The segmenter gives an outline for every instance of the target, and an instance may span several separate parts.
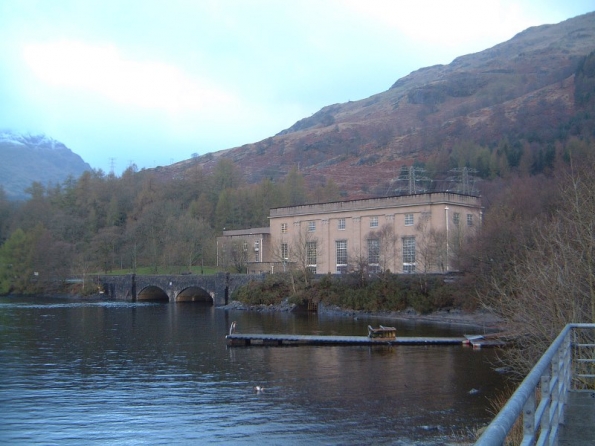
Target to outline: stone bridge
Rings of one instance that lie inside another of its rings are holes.
[[[195,301],[211,303],[216,306],[226,305],[229,300],[229,296],[239,287],[251,281],[264,281],[264,274],[240,274],[218,273],[214,275],[137,275],[133,274],[121,276],[97,276],[96,281],[106,295],[114,299],[134,302],[141,301],[195,302]]]

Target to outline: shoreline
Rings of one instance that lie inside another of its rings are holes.
[[[503,321],[493,313],[485,310],[479,310],[472,312],[467,312],[457,308],[437,311],[432,313],[422,314],[411,308],[400,311],[379,311],[375,312],[360,310],[350,310],[337,307],[329,307],[320,304],[316,313],[323,316],[381,319],[392,321],[416,322],[443,325],[457,325],[481,330],[485,333],[491,333],[501,331],[503,326]],[[285,302],[277,305],[254,305],[244,304],[238,301],[232,301],[227,305],[214,308],[226,311],[279,312],[286,312],[307,313],[305,309],[296,305]],[[112,300],[99,293],[86,296],[74,295],[65,293],[63,294],[47,294],[39,295],[48,298],[53,298],[77,301],[99,301]],[[2,297],[22,297],[22,295],[5,295]]]
[[[328,307],[320,306],[317,311],[318,315],[344,317],[385,319],[396,321],[402,321],[465,326],[491,332],[501,331],[503,321],[494,314],[484,310],[468,312],[458,309],[443,310],[426,314],[419,313],[412,309],[407,309],[403,311],[384,311],[374,312],[359,310],[349,310],[336,307]],[[234,301],[227,305],[216,308],[228,311],[232,310],[241,311],[266,312],[307,312],[294,304],[266,305],[249,305]]]

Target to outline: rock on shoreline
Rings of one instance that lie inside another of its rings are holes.
[[[398,320],[417,321],[430,323],[456,325],[463,325],[478,328],[493,330],[499,329],[503,321],[492,313],[488,311],[483,310],[472,312],[468,312],[458,309],[441,310],[433,313],[425,314],[419,313],[413,309],[409,308],[403,311],[391,311],[371,312],[367,311],[343,309],[339,307],[330,307],[319,305],[318,310],[319,314],[349,317],[361,317],[380,318],[392,320]],[[227,310],[231,310],[265,312],[291,312],[298,311],[301,309],[295,304],[290,304],[286,302],[276,305],[251,305],[236,301],[232,301],[228,305],[216,308]]]

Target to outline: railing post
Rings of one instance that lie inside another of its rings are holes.
[[[564,373],[563,367],[561,367],[561,363],[563,356],[564,342],[562,342],[560,346],[556,351],[553,357],[552,364],[552,374],[554,381],[554,387],[551,391],[550,399],[551,397],[550,406],[546,418],[550,429],[556,428],[559,424],[560,404],[561,398],[564,398],[563,371]],[[556,441],[556,438],[550,437],[550,444]]]
[[[533,389],[530,394],[525,403],[523,407],[523,435],[524,439],[531,438],[531,444],[535,438],[535,415],[536,403],[535,392]]]
[[[571,329],[566,336],[561,347],[561,356],[560,360],[561,368],[561,392],[560,405],[558,413],[558,422],[562,425],[565,421],[565,409],[568,399],[568,391],[570,390],[572,377],[572,345],[571,338],[574,334],[575,330]]]
[[[549,431],[551,427],[549,414],[550,414],[552,407],[551,381],[551,377],[550,373],[546,372],[541,378],[540,389],[541,387],[541,401],[548,401],[545,411],[544,415],[541,420],[541,430],[542,434]]]

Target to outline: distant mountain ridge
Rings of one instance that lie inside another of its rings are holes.
[[[447,155],[457,145],[467,141],[493,148],[507,138],[548,139],[581,109],[576,97],[575,72],[585,58],[595,50],[595,12],[576,17],[557,24],[532,27],[518,34],[508,41],[480,52],[459,57],[449,64],[422,68],[396,81],[388,90],[365,99],[326,106],[316,113],[297,122],[293,126],[259,142],[208,154],[158,169],[159,176],[172,178],[183,175],[198,164],[210,172],[221,157],[230,159],[240,166],[248,183],[260,182],[263,178],[280,179],[293,167],[298,167],[311,184],[323,183],[331,177],[350,197],[362,197],[384,193],[403,166],[426,161],[439,152]]]
[[[4,131],[6,132],[0,132],[0,143],[10,143],[14,145],[20,145],[31,148],[48,149],[52,150],[59,149],[57,150],[64,149],[69,150],[64,144],[49,137],[43,134],[34,135],[32,134],[23,135]]]
[[[63,182],[70,176],[77,178],[85,171],[91,170],[91,166],[62,143],[42,134],[35,135],[31,134],[24,135],[3,130],[0,134],[0,184],[3,188],[9,200],[22,200],[30,197],[25,191],[35,181],[45,186],[58,184]]]

